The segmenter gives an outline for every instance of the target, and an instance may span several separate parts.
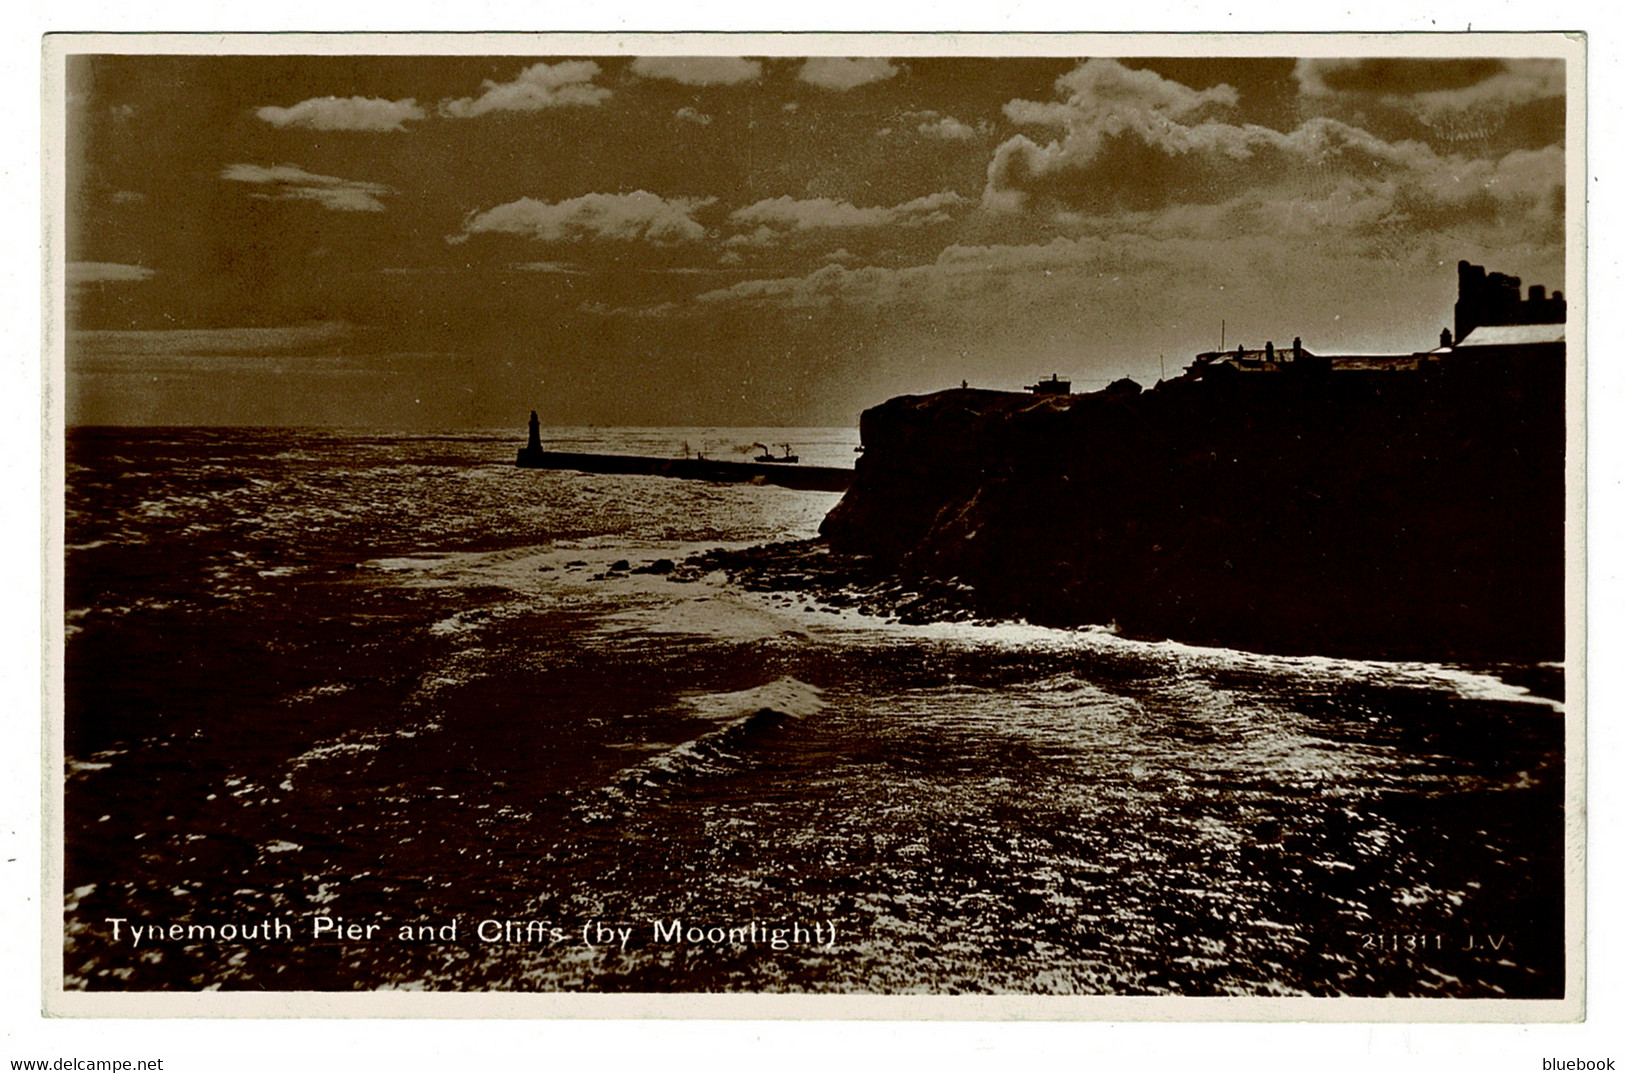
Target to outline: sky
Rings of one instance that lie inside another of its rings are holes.
[[[1565,66],[1553,59],[965,57],[281,56],[69,55],[66,65],[64,289],[67,424],[315,425],[387,428],[521,427],[533,408],[547,425],[847,426],[884,398],[969,384],[1013,390],[1055,372],[1088,391],[1126,375],[1149,387],[1203,350],[1301,339],[1315,353],[1425,350],[1450,321],[1459,258],[1557,289],[1564,288]]]

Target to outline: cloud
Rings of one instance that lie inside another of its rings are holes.
[[[343,321],[327,321],[290,326],[246,328],[142,330],[96,330],[72,332],[73,340],[102,357],[143,358],[166,356],[189,357],[233,355],[279,355],[315,352],[330,353],[335,345],[351,339],[357,334],[355,327]]]
[[[796,309],[822,308],[838,302],[851,307],[878,309],[902,304],[955,305],[974,295],[995,294],[1007,288],[1006,277],[1043,277],[1056,272],[1095,274],[1106,268],[1117,274],[1125,269],[1121,256],[1123,236],[1110,238],[1057,238],[1044,245],[946,247],[932,263],[894,268],[870,265],[850,268],[833,262],[803,276],[747,280],[700,294],[684,305],[673,303],[616,311],[644,315],[699,312],[707,308],[768,306]]]
[[[552,261],[517,262],[508,267],[515,270],[543,274],[576,275],[586,274],[586,270],[578,266],[566,262]]]
[[[995,302],[1008,291],[1011,278],[1045,279],[1043,286],[1052,286],[1049,275],[1064,272],[1095,275],[1104,270],[1116,273],[1124,269],[1120,253],[1123,237],[1108,240],[1093,238],[1058,238],[1045,245],[974,247],[948,246],[934,262],[897,268],[870,265],[851,267],[831,262],[804,276],[743,280],[728,287],[703,292],[686,301],[589,310],[604,315],[626,315],[638,317],[698,316],[710,311],[763,309],[818,310],[839,304],[850,309],[880,310],[906,307],[965,310],[967,300],[992,297]]]
[[[157,273],[153,270],[142,266],[103,262],[71,262],[66,265],[66,282],[70,285],[105,283],[141,282],[150,279]]]
[[[1057,135],[1044,145],[1021,133],[999,145],[989,165],[983,204],[994,211],[1035,211],[1054,216],[1168,211],[1184,204],[1226,205],[1231,224],[1267,205],[1320,204],[1329,220],[1342,217],[1349,229],[1506,221],[1517,212],[1561,213],[1562,151],[1492,160],[1442,154],[1418,140],[1387,141],[1364,129],[1326,116],[1311,117],[1290,132],[1230,120],[1236,91],[1222,85],[1199,91],[1147,71],[1129,71],[1114,61],[1088,61],[1056,82],[1066,99],[1052,102],[1011,101],[1004,110],[1013,121],[1057,128]],[[1316,215],[1310,211],[1294,214],[1299,221]]]
[[[248,164],[235,164],[227,167],[221,173],[221,179],[271,187],[273,192],[254,193],[255,197],[272,200],[313,200],[332,211],[349,211],[382,212],[386,208],[377,197],[392,192],[390,188],[381,184],[313,174],[291,165],[264,167]]]
[[[822,306],[843,295],[862,291],[872,296],[878,292],[895,293],[898,273],[892,270],[864,268],[853,270],[837,264],[828,264],[805,276],[741,281],[729,287],[702,293],[692,300],[696,308],[726,304],[771,304],[795,307]]]
[[[1005,115],[1018,124],[1057,126],[1065,129],[1079,150],[1094,150],[1104,138],[1134,131],[1152,143],[1165,138],[1177,148],[1178,132],[1192,129],[1179,122],[1234,107],[1239,97],[1232,87],[1222,84],[1198,91],[1149,70],[1131,70],[1113,59],[1091,59],[1056,80],[1056,90],[1065,95],[1064,101],[1038,102],[1016,99],[1004,105]]]
[[[475,214],[464,224],[464,233],[505,233],[525,235],[538,240],[578,242],[587,239],[638,240],[667,245],[705,239],[707,230],[692,215],[696,210],[712,203],[714,199],[668,199],[640,190],[630,194],[592,193],[557,203],[524,198]]]
[[[1343,179],[1322,197],[1310,199],[1253,191],[1219,205],[1188,205],[1086,221],[1091,230],[1041,243],[947,246],[932,262],[897,267],[828,263],[804,275],[747,279],[676,302],[605,309],[601,313],[648,318],[705,316],[708,312],[759,314],[777,310],[798,314],[827,310],[921,316],[923,323],[1021,321],[1022,310],[1076,311],[1079,294],[1111,293],[1154,323],[1166,297],[1169,309],[1182,300],[1210,308],[1218,291],[1246,284],[1262,308],[1275,300],[1261,297],[1297,287],[1300,299],[1334,307],[1341,301],[1330,284],[1340,277],[1356,291],[1379,289],[1417,267],[1427,278],[1465,250],[1521,245],[1536,250],[1542,242],[1520,240],[1517,229],[1536,226],[1518,206],[1553,194],[1552,153],[1516,153],[1464,179],[1461,189]]]
[[[976,130],[969,125],[951,116],[940,116],[934,113],[927,113],[923,121],[916,127],[919,133],[928,137],[944,140],[970,140],[976,136]]]
[[[630,66],[631,73],[642,78],[668,80],[694,86],[733,85],[754,80],[761,76],[762,66],[760,62],[736,57],[637,57]]]
[[[815,57],[806,60],[797,77],[802,81],[827,90],[844,91],[894,77],[900,70],[886,58],[857,58]]]
[[[329,96],[302,101],[289,107],[267,106],[259,108],[255,113],[259,118],[278,128],[297,127],[326,131],[336,130],[385,132],[405,130],[404,121],[425,119],[426,112],[411,98],[399,101],[355,96],[347,98]]]
[[[674,115],[678,120],[692,123],[702,126],[708,126],[713,121],[713,117],[690,106],[684,106],[676,111]]]
[[[1000,145],[990,165],[984,201],[991,208],[1020,209],[1029,195],[1044,194],[1061,199],[1109,201],[1114,193],[1137,187],[1139,199],[1158,194],[1164,177],[1139,171],[1163,163],[1160,159],[1210,153],[1236,161],[1247,160],[1259,147],[1278,142],[1283,136],[1268,128],[1222,122],[1215,117],[1235,108],[1237,91],[1223,84],[1199,91],[1148,70],[1130,70],[1114,60],[1087,60],[1054,83],[1063,100],[1040,103],[1017,98],[1004,106],[1006,117],[1019,124],[1060,128],[1061,136],[1042,147],[1022,133]]]
[[[513,81],[504,83],[486,80],[482,83],[483,93],[479,97],[441,101],[438,111],[444,116],[455,118],[469,118],[499,111],[536,111],[559,107],[590,107],[600,105],[612,96],[612,91],[591,82],[601,72],[597,63],[585,60],[570,60],[552,64],[539,62],[524,69]]]
[[[1450,158],[1397,184],[1394,195],[1396,210],[1406,222],[1431,227],[1448,227],[1466,224],[1493,224],[1515,232],[1550,232],[1560,244],[1565,194],[1565,160],[1562,148],[1553,145],[1536,151],[1516,150],[1496,160]]]
[[[952,191],[943,191],[891,207],[858,207],[846,202],[825,198],[797,199],[786,196],[763,200],[729,214],[730,223],[755,229],[729,238],[727,245],[772,245],[792,233],[831,228],[919,227],[951,220],[950,210],[967,203],[967,199]]]
[[[723,244],[725,248],[730,249],[755,246],[760,247],[772,246],[781,240],[786,233],[765,225],[760,225],[752,231],[739,233],[729,237]]]
[[[1204,203],[1187,202],[1104,216],[1059,212],[1054,218],[1065,226],[1100,234],[1141,234],[1151,238],[1227,242],[1264,238],[1320,256],[1329,247],[1388,258],[1438,242],[1561,248],[1564,199],[1564,155],[1559,147],[1534,151],[1516,150],[1498,159],[1473,159],[1419,154],[1401,166],[1375,166],[1370,159],[1353,167],[1329,167],[1306,183],[1304,168],[1271,167],[1287,176],[1286,182],[1238,187],[1226,199]]]
[[[1180,205],[1224,203],[1250,193],[1257,199],[1273,194],[1284,201],[1312,201],[1334,191],[1360,191],[1360,199],[1376,198],[1454,213],[1472,202],[1486,220],[1514,205],[1527,210],[1557,204],[1563,180],[1562,151],[1555,147],[1539,153],[1512,153],[1501,161],[1441,155],[1419,142],[1386,142],[1361,129],[1326,118],[1314,118],[1288,134],[1263,128],[1214,125],[1177,132],[1162,132],[1154,143],[1130,133],[1086,149],[1066,140],[1041,147],[1020,135],[1000,146],[991,165],[983,203],[994,210],[1041,209],[1089,214],[1167,210]],[[1414,221],[1438,223],[1422,215]]]
[[[1294,72],[1301,94],[1310,98],[1349,97],[1364,100],[1376,100],[1433,122],[1451,113],[1482,111],[1500,112],[1539,100],[1561,98],[1565,92],[1563,61],[1555,60],[1520,60],[1474,59],[1448,60],[1391,58],[1385,59],[1316,58],[1298,60]]]

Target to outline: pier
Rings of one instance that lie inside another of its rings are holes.
[[[593,473],[647,475],[725,483],[769,484],[800,490],[843,492],[851,485],[853,469],[784,463],[740,462],[693,458],[678,458],[551,451],[533,445],[519,449],[516,465],[521,468],[571,470]]]

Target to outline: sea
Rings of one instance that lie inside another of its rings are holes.
[[[414,433],[295,429],[73,428],[66,435],[61,701],[62,975],[69,990],[662,992],[1556,998],[1566,992],[1564,668],[1290,657],[1120,636],[1107,624],[1060,630],[1014,621],[908,623],[788,592],[760,591],[688,562],[696,553],[812,538],[838,495],[760,486],[515,468],[522,429]],[[542,438],[557,450],[741,459],[788,442],[807,464],[852,465],[855,429],[553,429]]]

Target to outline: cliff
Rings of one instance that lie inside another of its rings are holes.
[[[893,399],[862,414],[863,451],[851,489],[823,523],[822,533],[837,554],[865,554],[903,579],[955,581],[979,613],[1070,625],[1115,623],[1126,634],[1285,652],[1424,658],[1562,659],[1564,619],[1564,376],[1557,362],[1467,363],[1415,373],[1232,375],[1167,382],[1145,393],[1127,381],[1088,396],[1031,396],[969,389]]]

